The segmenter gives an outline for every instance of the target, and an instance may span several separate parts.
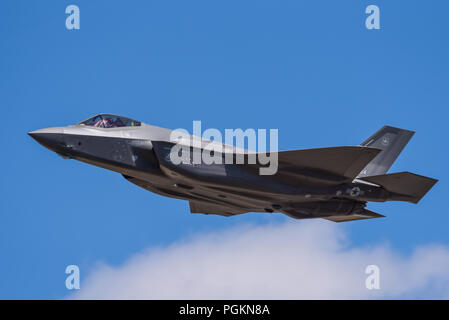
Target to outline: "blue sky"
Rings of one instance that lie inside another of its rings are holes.
[[[0,212],[0,298],[62,298],[69,294],[64,284],[66,265],[79,265],[84,276],[100,261],[111,266],[120,266],[132,255],[149,247],[163,247],[193,235],[247,225],[282,224],[288,217],[253,213],[231,218],[191,215],[185,202],[154,195],[129,183],[118,174],[71,160],[64,160],[36,143],[25,133],[41,128],[72,124],[101,112],[116,113],[162,127],[191,129],[193,120],[200,120],[207,128],[278,128],[280,150],[358,144],[385,124],[417,131],[389,172],[410,171],[441,180],[418,205],[403,203],[370,204],[369,208],[388,217],[342,225],[352,244],[369,246],[386,243],[401,255],[408,255],[416,246],[435,243],[449,246],[447,198],[448,192],[448,153],[446,149],[449,96],[449,51],[447,15],[449,5],[447,1],[353,1],[51,1],[10,1],[2,2],[0,13],[0,103],[2,112],[0,164],[2,168]],[[81,12],[81,30],[65,29],[65,7],[70,4],[78,5]],[[365,7],[370,4],[378,5],[381,12],[381,30],[365,29]]]

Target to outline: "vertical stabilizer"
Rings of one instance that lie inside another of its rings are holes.
[[[380,149],[382,150],[360,173],[357,178],[360,178],[368,176],[381,175],[386,173],[398,156],[414,134],[413,131],[387,126],[385,126],[378,131],[361,144],[362,146]]]

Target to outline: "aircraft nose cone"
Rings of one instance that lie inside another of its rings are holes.
[[[30,136],[39,143],[46,147],[52,144],[52,141],[50,140],[54,140],[52,136],[53,136],[53,134],[43,133],[33,132],[29,132],[28,135]]]
[[[61,152],[62,148],[65,147],[64,139],[63,134],[62,128],[48,128],[46,129],[42,129],[30,132],[27,134],[30,136],[40,144],[45,147],[53,151],[57,152]]]

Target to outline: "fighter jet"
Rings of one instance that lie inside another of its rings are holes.
[[[100,114],[74,125],[42,129],[27,133],[42,145],[65,158],[74,159],[120,173],[127,181],[156,194],[189,201],[191,213],[213,214],[227,217],[250,212],[281,213],[296,219],[321,218],[337,222],[383,217],[385,216],[366,209],[367,202],[404,201],[416,203],[433,187],[437,180],[408,172],[386,173],[413,135],[413,131],[385,126],[358,146],[347,146],[284,151],[277,152],[278,168],[274,175],[261,175],[259,169],[265,165],[258,163],[231,163],[193,164],[189,162],[174,163],[170,155],[174,146],[180,143],[172,140],[172,130],[154,126],[124,117],[110,114]],[[243,152],[246,160],[251,152],[223,144],[223,152],[217,155],[224,158],[231,153],[234,158]],[[204,151],[205,145],[211,142],[191,135],[189,139],[201,139],[200,144],[189,145],[190,157],[196,152]]]

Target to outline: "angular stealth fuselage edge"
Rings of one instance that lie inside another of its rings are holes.
[[[278,171],[273,175],[260,175],[257,169],[261,166],[245,164],[174,164],[170,161],[169,152],[174,143],[170,141],[172,130],[149,125],[123,117],[103,114],[91,118],[75,125],[37,130],[29,133],[40,144],[66,158],[74,159],[121,173],[127,180],[147,190],[165,196],[190,201],[190,212],[228,216],[249,212],[280,212],[297,219],[312,218],[323,218],[337,222],[382,217],[382,215],[365,209],[367,201],[381,202],[390,200],[407,201],[416,203],[427,193],[437,180],[406,172],[386,174],[390,166],[413,135],[412,131],[385,126],[359,146],[286,151],[278,152]],[[249,153],[245,150],[222,144],[223,153]],[[210,145],[211,141],[191,136],[202,147]],[[121,125],[114,126],[104,125],[112,120]]]

